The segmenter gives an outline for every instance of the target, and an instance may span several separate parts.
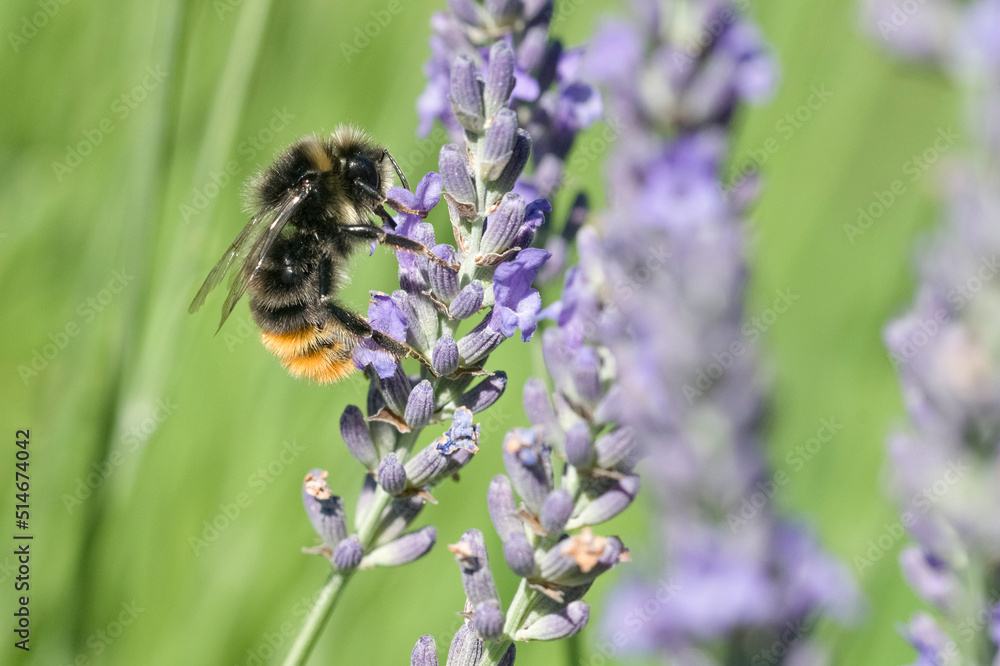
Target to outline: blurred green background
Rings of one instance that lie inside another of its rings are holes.
[[[344,122],[359,123],[392,149],[412,181],[435,166],[441,137],[417,140],[414,100],[422,88],[430,13],[445,4],[401,1],[401,10],[349,59],[341,46],[390,3],[271,3],[264,1],[59,3],[9,1],[0,5],[2,117],[0,136],[0,329],[0,420],[3,424],[1,515],[11,516],[15,429],[31,429],[32,639],[29,655],[12,648],[13,547],[0,548],[2,664],[272,664],[284,652],[328,570],[326,562],[298,551],[315,540],[301,507],[300,480],[310,467],[329,468],[331,485],[354,507],[360,472],[339,441],[338,418],[345,404],[364,402],[362,379],[322,388],[290,379],[258,342],[243,303],[220,334],[214,335],[221,295],[192,317],[186,307],[205,274],[243,224],[241,184],[290,140]],[[879,537],[891,533],[898,516],[882,490],[886,435],[902,416],[898,385],[880,339],[881,327],[911,298],[911,244],[934,219],[934,167],[911,180],[907,161],[931,146],[939,129],[957,125],[953,93],[937,76],[895,63],[861,33],[855,0],[811,3],[777,0],[749,5],[781,62],[782,84],[773,100],[742,117],[732,168],[760,167],[764,193],[753,214],[753,273],[748,316],[764,315],[780,289],[799,299],[765,329],[766,358],[775,388],[768,455],[791,478],[776,500],[814,525],[824,542],[856,574],[869,602],[866,618],[855,627],[819,626],[837,664],[905,664],[913,655],[895,629],[919,606],[897,572],[896,555],[905,537],[861,567]],[[353,580],[310,663],[404,664],[418,636],[431,632],[442,647],[458,625],[463,596],[456,567],[445,547],[473,525],[490,531],[483,498],[488,480],[501,469],[497,446],[505,429],[525,422],[518,393],[525,378],[542,370],[536,342],[506,344],[489,362],[512,376],[507,396],[483,418],[482,451],[459,482],[442,485],[420,522],[439,526],[439,543],[430,555],[411,566],[367,572]],[[369,289],[391,290],[396,282],[392,257],[384,250],[357,262],[345,299],[363,311]],[[571,45],[581,42],[613,4],[575,0],[558,31]],[[905,188],[864,233],[850,239],[843,229],[898,178]],[[640,568],[649,507],[643,504],[610,525],[633,549]],[[568,663],[562,645],[519,645],[518,664]],[[820,430],[824,418],[843,425],[833,440],[804,457],[788,458]],[[580,664],[605,663],[594,631],[582,634]],[[502,597],[510,600],[516,580],[497,565]],[[603,577],[590,595],[596,610],[615,576]],[[575,174],[601,198],[598,164],[588,174]],[[206,520],[226,527],[206,533]]]

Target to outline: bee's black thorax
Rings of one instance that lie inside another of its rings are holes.
[[[370,223],[370,216],[376,207],[381,205],[392,182],[393,171],[384,149],[373,143],[362,131],[349,127],[342,127],[328,137],[307,136],[292,145],[252,183],[251,205],[276,212],[287,208],[290,201],[296,201],[284,230],[264,256],[260,269],[249,286],[251,311],[257,323],[265,332],[284,333],[310,326],[324,327],[329,319],[327,301],[333,298],[343,281],[346,263],[353,250],[367,243],[338,230],[341,225],[352,226]]]

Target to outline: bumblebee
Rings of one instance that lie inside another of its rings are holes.
[[[345,280],[347,259],[356,250],[375,242],[425,256],[452,269],[458,268],[441,260],[424,246],[405,237],[384,231],[370,222],[373,213],[394,228],[393,220],[383,206],[395,172],[408,190],[406,179],[387,150],[373,142],[363,131],[351,126],[340,126],[329,137],[305,136],[287,149],[249,184],[249,200],[255,213],[207,277],[188,309],[193,314],[232,268],[227,297],[223,305],[220,329],[242,296],[249,290],[249,306],[266,348],[278,357],[290,374],[323,383],[339,381],[355,371],[351,353],[361,338],[369,338],[399,359],[411,355],[426,365],[427,361],[412,348],[373,328],[366,319],[335,301],[336,292]]]

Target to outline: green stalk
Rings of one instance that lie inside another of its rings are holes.
[[[305,664],[324,626],[340,598],[346,582],[350,579],[351,573],[334,572],[330,577],[310,611],[303,626],[284,661],[282,666],[301,666]]]

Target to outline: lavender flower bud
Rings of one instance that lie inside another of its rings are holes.
[[[420,294],[405,293],[404,304],[410,325],[408,328],[409,338],[413,346],[422,351],[428,351],[438,336],[439,323],[437,310],[433,303],[426,297]]]
[[[579,534],[564,539],[555,545],[541,557],[538,563],[540,577],[554,584],[564,586],[578,586],[590,583],[600,574],[617,564],[623,549],[621,541],[616,537],[605,537],[593,534],[589,527]]]
[[[342,438],[351,454],[368,470],[374,469],[378,463],[378,456],[371,438],[367,424],[360,409],[353,405],[347,405],[340,419],[340,429]]]
[[[392,496],[400,494],[406,487],[406,474],[402,465],[399,461],[395,453],[389,453],[379,464],[377,472],[378,485],[387,493]]]
[[[591,439],[589,426],[583,422],[576,422],[566,432],[564,448],[566,457],[570,465],[580,470],[587,470],[592,467],[596,459],[596,452]]]
[[[420,558],[430,550],[436,541],[437,529],[433,526],[427,526],[419,530],[404,535],[393,541],[379,547],[370,552],[362,561],[362,565],[366,568],[377,566],[396,566],[406,564]]]
[[[478,312],[483,303],[484,293],[484,288],[483,283],[479,280],[474,280],[465,286],[453,301],[449,307],[449,316],[458,320],[463,320]]]
[[[515,60],[513,52],[509,44],[501,39],[492,45],[490,52],[483,93],[485,116],[491,117],[506,106],[515,84],[514,70]]]
[[[477,4],[470,0],[449,0],[448,3],[453,14],[462,21],[472,26],[478,26],[482,25]]]
[[[573,529],[581,526],[598,524],[606,521],[617,515],[626,509],[636,497],[639,487],[639,475],[631,475],[618,480],[613,481],[611,485],[582,509],[578,515],[569,522],[566,529]]]
[[[435,262],[430,262],[429,269],[429,285],[433,293],[444,302],[451,302],[459,292],[458,276],[456,272]],[[449,262],[455,262],[455,251],[450,245],[440,244],[431,249],[435,255]]]
[[[628,470],[635,466],[635,448],[634,432],[631,427],[625,426],[615,429],[599,437],[595,445],[598,466],[607,469],[623,469]]]
[[[428,380],[423,380],[414,387],[410,393],[404,413],[404,419],[411,430],[417,430],[427,425],[430,421],[435,410],[435,398],[433,388]]]
[[[447,661],[448,666],[477,666],[482,656],[483,650],[483,642],[476,635],[474,628],[470,622],[465,622],[457,631],[450,646]]]
[[[499,604],[500,600],[490,568],[483,535],[479,530],[471,529],[464,533],[458,544],[449,545],[449,550],[455,554],[455,558],[460,567],[463,587],[471,604],[476,606],[486,601],[492,601]]]
[[[481,176],[487,182],[494,181],[500,176],[512,156],[518,124],[516,114],[513,110],[504,108],[498,111],[491,125],[486,129],[485,144],[482,157],[478,165]]]
[[[400,416],[404,414],[409,394],[411,389],[409,380],[402,368],[401,365],[397,364],[396,370],[392,376],[378,379],[380,392],[387,407],[395,414]]]
[[[514,488],[531,511],[537,515],[541,509],[542,505],[552,488],[553,480],[551,464],[548,449],[536,443],[534,434],[531,430],[516,428],[507,433],[503,446],[503,457],[506,469]]]
[[[314,469],[305,476],[302,491],[303,502],[308,516],[315,530],[322,540],[323,546],[333,548],[346,537],[347,533],[345,512],[342,499],[332,494],[326,483],[328,472],[318,469]]]
[[[513,148],[511,157],[501,173],[496,179],[493,187],[499,192],[508,192],[512,190],[518,178],[524,170],[531,152],[532,142],[529,134],[524,129],[518,129]]]
[[[542,527],[551,535],[559,535],[564,529],[566,524],[571,516],[574,506],[573,500],[569,492],[563,488],[558,488],[549,493],[542,506],[539,516]]]
[[[523,524],[517,514],[517,508],[509,478],[504,475],[498,475],[491,481],[487,494],[487,505],[491,520],[498,535],[505,541],[513,534],[523,534]]]
[[[417,487],[433,485],[456,472],[470,460],[472,455],[477,452],[480,426],[472,423],[472,412],[467,408],[459,407],[454,414],[451,428],[407,462],[406,472],[412,486]]]
[[[579,398],[590,406],[596,405],[603,395],[599,374],[600,368],[600,361],[594,349],[588,346],[584,346],[577,353],[573,365],[573,385]]]
[[[442,147],[439,154],[439,168],[445,190],[458,202],[470,204],[476,204],[476,191],[466,154],[456,144],[449,144]]]
[[[478,75],[476,64],[469,56],[463,54],[458,56],[452,64],[450,83],[452,108],[457,118],[464,128],[475,133],[481,133],[485,124],[482,83]]]
[[[457,344],[451,335],[446,333],[439,338],[435,344],[432,353],[432,366],[436,373],[441,376],[447,376],[458,370],[459,360],[459,356]]]
[[[490,407],[503,395],[507,382],[507,375],[502,371],[496,371],[490,376],[484,379],[473,388],[461,396],[457,401],[457,405],[468,408],[474,413],[478,413]]]
[[[918,547],[908,546],[899,554],[900,566],[907,581],[923,598],[940,609],[948,610],[956,600],[961,583],[952,569],[942,560]]]
[[[436,649],[436,644],[432,635],[428,634],[423,636],[418,640],[411,653],[411,666],[439,666],[439,662]]]
[[[503,197],[496,211],[488,218],[480,247],[481,253],[493,253],[500,254],[511,247],[511,243],[524,221],[525,217],[525,202],[522,196],[514,192],[508,192]]]
[[[556,423],[556,416],[551,403],[546,385],[540,378],[532,377],[525,381],[522,393],[523,406],[526,414],[533,425],[540,426],[546,426]]]
[[[517,52],[517,63],[523,70],[528,71],[536,70],[544,58],[548,39],[548,25],[538,24],[527,30]]]
[[[535,575],[536,567],[534,551],[523,531],[510,532],[503,543],[503,556],[510,570],[522,578],[529,578]]]
[[[506,339],[502,332],[496,331],[490,325],[491,319],[488,315],[483,321],[458,341],[458,347],[460,358],[464,363],[471,365],[486,357]]]
[[[561,639],[570,637],[582,629],[588,622],[590,609],[589,605],[581,600],[571,601],[564,609],[556,613],[550,613],[541,617],[537,620],[517,633],[515,639],[520,641],[539,640],[548,641]]]
[[[352,534],[348,537],[337,544],[331,559],[334,566],[338,571],[347,572],[352,571],[357,568],[364,556],[364,552],[357,535]]]
[[[389,542],[400,536],[419,514],[425,505],[426,500],[418,496],[396,497],[383,512],[380,518],[378,527],[376,531],[377,537],[375,545],[379,546]]]
[[[497,601],[489,600],[479,604],[474,608],[473,615],[473,621],[478,637],[484,641],[494,641],[499,640],[502,636],[505,616]]]
[[[611,386],[604,397],[598,404],[594,410],[593,415],[593,420],[596,425],[603,425],[617,423],[621,423],[623,411],[622,404],[622,390],[621,386],[616,384]]]

